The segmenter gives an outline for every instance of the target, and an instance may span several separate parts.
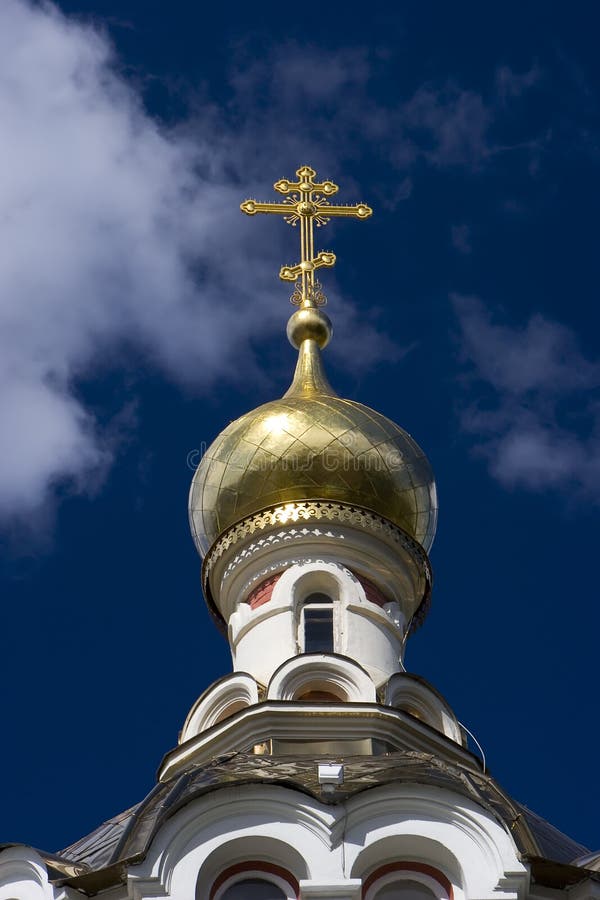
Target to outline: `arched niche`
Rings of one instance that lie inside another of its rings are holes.
[[[257,684],[254,678],[246,673],[235,673],[221,679],[214,684],[198,699],[189,712],[181,732],[179,742],[181,744],[242,709],[258,703],[258,691]]]
[[[225,841],[209,855],[199,871],[196,884],[196,900],[229,900],[221,896],[230,886],[247,878],[256,880],[265,879],[272,882],[282,891],[288,891],[282,895],[287,900],[290,893],[293,898],[298,895],[298,883],[307,876],[306,862],[296,848],[285,841],[265,835],[249,835],[244,836]]]
[[[375,702],[376,698],[375,684],[363,668],[353,661],[335,654],[304,654],[285,662],[274,674],[268,686],[267,700],[291,700],[312,702],[309,698],[311,693],[332,696],[332,702]]]
[[[385,705],[404,711],[417,718],[459,744],[464,745],[463,735],[457,719],[452,710],[443,697],[422,679],[405,672],[393,674],[387,683],[385,690]]]
[[[488,897],[501,888],[505,893],[505,900],[513,900],[525,896],[528,882],[527,870],[519,859],[514,841],[506,828],[487,809],[463,794],[436,786],[406,782],[365,791],[347,801],[346,829],[349,867],[353,877],[365,879],[379,867],[393,863],[416,862],[432,866],[447,877],[452,885],[455,900],[462,900],[466,897]]]
[[[461,897],[462,873],[460,864],[452,852],[439,841],[424,836],[404,835],[391,835],[374,840],[359,853],[352,867],[352,877],[362,878],[362,900],[380,900],[379,895],[383,888],[396,882],[415,882],[421,885],[422,896],[414,900],[428,900],[425,891],[429,891],[430,900],[456,900],[457,895]],[[381,900],[387,900],[384,893]]]
[[[387,863],[379,866],[363,879],[362,900],[454,900],[454,889],[452,883],[444,873],[434,866],[418,861],[405,860]]]
[[[228,867],[217,876],[210,889],[209,900],[296,900],[299,896],[299,883],[292,874],[281,866],[259,860],[249,860]]]

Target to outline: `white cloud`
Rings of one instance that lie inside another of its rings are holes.
[[[232,79],[234,97],[225,111],[199,101],[191,120],[168,131],[149,116],[134,88],[122,78],[105,34],[62,15],[52,4],[20,0],[4,0],[0,6],[0,114],[6,139],[0,146],[0,248],[0,411],[2,423],[0,446],[5,474],[0,478],[0,517],[23,515],[50,500],[58,484],[82,491],[107,471],[115,450],[111,429],[101,428],[77,392],[78,381],[99,366],[118,365],[128,346],[144,354],[145,365],[161,368],[168,377],[206,387],[217,377],[252,376],[251,337],[270,329],[282,335],[286,295],[277,280],[278,265],[291,257],[289,235],[268,223],[248,220],[239,213],[240,191],[254,197],[264,193],[266,146],[273,177],[290,174],[288,161],[309,161],[336,177],[339,164],[375,146],[399,181],[381,193],[398,201],[410,193],[409,168],[420,154],[434,164],[477,166],[485,155],[490,115],[479,95],[455,87],[424,88],[388,109],[369,96],[369,59],[365,51],[353,49],[330,54],[318,82],[305,76],[312,59],[310,48],[292,45],[265,61],[241,63]],[[361,331],[340,328],[331,352],[349,355],[360,339],[359,361],[399,352],[362,319]],[[334,277],[328,292],[350,322],[357,310],[336,296]]]
[[[38,380],[28,383],[23,379],[15,379],[13,383],[4,384],[0,396],[0,419],[2,426],[0,433],[0,497],[8,508],[30,510],[39,504],[40,498],[64,470],[80,476],[88,469],[98,474],[108,462],[108,453],[99,447],[95,439],[93,421],[75,400],[63,391],[54,389]]]
[[[149,365],[159,365],[172,377],[201,384],[253,362],[244,349],[257,324],[273,328],[282,300],[276,280],[277,247],[261,241],[239,212],[239,190],[222,176],[223,157],[214,154],[205,134],[192,139],[162,130],[144,111],[136,94],[115,72],[109,42],[93,29],[68,20],[51,5],[40,6],[20,0],[4,0],[0,13],[0,114],[6,139],[0,147],[0,247],[0,388],[2,476],[0,480],[0,514],[23,514],[44,502],[64,478],[80,489],[107,467],[112,453],[111,440],[83,406],[74,388],[78,377],[131,341],[145,352]],[[203,180],[196,172],[203,166],[207,175]]]
[[[486,458],[491,474],[507,487],[522,487],[533,490],[556,489],[582,495],[600,502],[600,405],[596,394],[600,383],[600,363],[586,359],[571,331],[561,324],[535,314],[524,327],[513,327],[495,322],[486,307],[477,298],[454,296],[453,301],[461,331],[461,354],[469,375],[465,381],[468,404],[461,413],[463,427],[474,437],[476,452]]]

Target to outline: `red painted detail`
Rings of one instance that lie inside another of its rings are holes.
[[[362,892],[363,899],[372,885],[378,880],[388,874],[397,871],[410,871],[419,872],[427,875],[435,880],[442,886],[446,893],[449,900],[453,900],[453,888],[451,883],[445,875],[433,867],[423,863],[417,862],[406,862],[402,861],[388,864],[381,867],[374,871],[366,880],[363,885]]]
[[[251,591],[246,600],[252,610],[257,608],[270,600],[272,595],[273,590],[282,573],[280,573],[270,578],[265,580]]]
[[[381,592],[377,586],[363,576],[354,573],[364,590],[367,598],[371,602],[376,604],[381,607],[391,601]]]
[[[212,900],[220,887],[228,880],[234,876],[246,872],[249,874],[255,872],[263,872],[277,876],[288,883],[295,893],[297,899],[299,896],[299,884],[293,875],[283,868],[273,864],[261,861],[246,861],[229,867],[220,874],[212,885],[209,897]]]

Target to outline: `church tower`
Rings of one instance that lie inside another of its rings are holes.
[[[282,268],[280,278],[294,283],[288,337],[299,356],[288,392],[230,423],[210,446],[194,475],[188,504],[192,534],[202,561],[203,589],[211,614],[231,647],[232,673],[212,684],[196,701],[183,724],[178,743],[161,762],[156,786],[142,802],[56,855],[10,845],[0,855],[0,900],[74,900],[75,896],[103,894],[109,900],[164,898],[183,900],[542,900],[600,900],[600,856],[589,852],[507,795],[468,747],[465,731],[438,690],[404,668],[404,644],[427,615],[432,583],[429,556],[437,520],[435,480],[424,451],[400,426],[357,401],[340,398],[328,382],[320,355],[333,336],[316,271],[335,264],[334,253],[314,250],[314,228],[337,216],[367,219],[373,211],[363,203],[347,207],[329,202],[339,189],[306,166],[297,171],[297,181],[280,180],[274,186],[284,199],[276,203],[243,202],[245,214],[277,214],[300,229],[300,263]]]

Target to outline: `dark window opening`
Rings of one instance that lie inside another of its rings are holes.
[[[307,596],[303,609],[304,641],[304,652],[333,652],[334,646],[333,623],[333,603],[330,597],[322,593],[314,593]]]
[[[398,880],[383,887],[377,892],[375,900],[435,900],[435,896],[431,890],[421,883],[410,880]]]
[[[250,878],[237,882],[226,890],[222,896],[222,900],[281,900],[285,900],[286,894],[277,886],[264,880],[257,878]]]
[[[321,690],[310,690],[294,698],[295,699],[301,702],[308,703],[322,702],[331,703],[338,703],[343,698],[332,692]]]

